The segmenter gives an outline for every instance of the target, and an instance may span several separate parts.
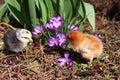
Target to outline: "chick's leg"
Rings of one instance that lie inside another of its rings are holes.
[[[92,65],[93,57],[92,53],[85,53],[84,52],[83,57],[89,60],[88,65],[91,66]]]

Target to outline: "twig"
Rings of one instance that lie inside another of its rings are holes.
[[[12,80],[10,70],[10,68],[8,68],[8,72],[9,74],[10,80]]]
[[[4,22],[0,22],[0,24],[6,25],[7,26],[14,30],[15,30],[17,29],[12,26]]]

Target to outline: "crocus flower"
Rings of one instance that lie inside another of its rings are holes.
[[[67,40],[66,37],[67,36],[65,32],[61,32],[63,33],[58,33],[57,35],[59,43],[58,45],[61,47],[65,45]]]
[[[31,33],[37,35],[41,35],[44,31],[43,26],[39,25],[36,25],[33,30],[35,30]]]
[[[75,24],[70,25],[69,23],[68,28],[70,31],[78,31],[79,29],[79,27],[74,25]]]
[[[51,30],[54,29],[52,23],[48,23],[47,21],[46,26],[46,28],[50,30],[51,28]]]
[[[73,66],[73,62],[69,57],[69,53],[67,52],[64,53],[64,58],[57,58],[58,63],[59,61],[59,66],[62,67],[66,62],[69,67]]]
[[[62,26],[62,19],[63,21],[62,17],[58,16],[53,16],[50,20],[49,24],[47,21],[46,26],[47,28],[53,30],[59,30]]]
[[[54,36],[49,38],[48,39],[48,45],[51,46],[58,46],[58,38]]]
[[[93,35],[97,37],[99,37],[98,33],[94,33]]]
[[[64,19],[60,16],[53,16],[50,20],[50,22],[59,21],[63,22],[61,21]]]
[[[102,39],[100,38],[98,33],[93,33],[93,37],[94,36],[98,38],[99,38],[99,39],[102,43]]]

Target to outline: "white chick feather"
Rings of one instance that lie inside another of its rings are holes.
[[[4,35],[3,42],[4,40],[5,49],[9,51],[16,52],[17,53],[22,51],[27,45],[31,40],[32,42],[32,36],[31,32],[25,29],[18,29],[14,30],[8,30]]]

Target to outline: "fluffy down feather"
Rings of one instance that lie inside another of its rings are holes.
[[[70,31],[72,32],[68,33],[67,37],[70,42],[70,45],[73,50],[79,53],[85,58],[91,61],[90,62],[90,63],[94,60],[92,59],[101,55],[103,51],[103,45],[101,41],[102,40],[100,40],[96,37],[92,35],[86,34],[84,34],[78,31]]]

